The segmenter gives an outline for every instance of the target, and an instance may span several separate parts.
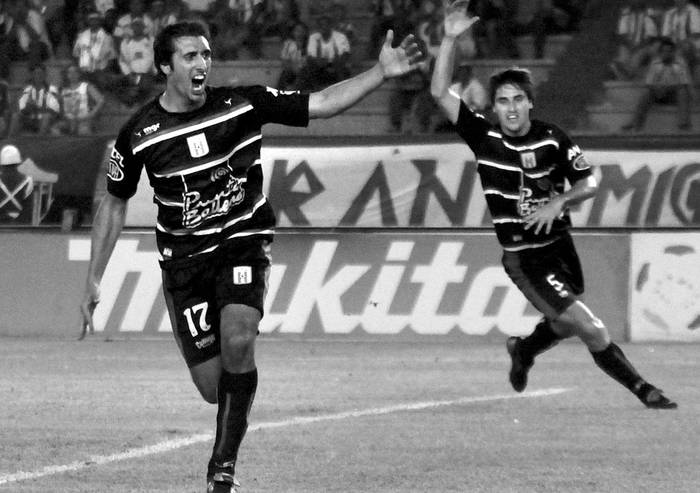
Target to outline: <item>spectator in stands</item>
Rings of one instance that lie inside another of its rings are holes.
[[[19,132],[28,132],[43,135],[48,134],[60,111],[60,103],[57,88],[47,82],[45,66],[39,64],[32,67],[31,74],[31,81],[23,90],[18,102],[18,112],[13,114],[10,127],[10,135],[14,135]]]
[[[120,45],[122,40],[131,38],[134,35],[133,30],[133,21],[139,19],[143,26],[143,34],[147,37],[153,37],[154,31],[154,26],[153,21],[150,16],[145,12],[143,0],[130,0],[129,5],[129,11],[118,19],[116,27],[114,28],[113,35],[115,39],[115,44]]]
[[[44,61],[52,55],[52,50],[44,20],[37,10],[29,8],[26,2],[21,0],[13,2],[7,2],[6,15],[4,24],[7,48],[7,55],[11,61],[25,60],[31,65],[35,65]]]
[[[229,5],[234,11],[238,18],[238,24],[243,27],[242,40],[242,44],[249,52],[254,59],[258,59],[262,57],[262,38],[266,25],[267,20],[266,13],[266,5],[265,0],[229,0]]]
[[[265,2],[266,8],[266,22],[264,34],[267,36],[278,36],[284,39],[289,36],[292,30],[299,20],[299,9],[295,0],[268,0]]]
[[[14,21],[7,7],[7,2],[4,0],[0,0],[0,79],[5,80],[9,78],[10,72],[10,68],[13,45],[10,34],[14,25]]]
[[[332,18],[325,14],[318,17],[318,29],[310,35],[307,48],[307,67],[306,74],[309,87],[306,88],[311,90],[324,87],[349,77],[350,73],[350,46],[347,37],[342,33],[332,28]]]
[[[93,133],[96,118],[104,104],[104,97],[96,87],[81,78],[81,74],[77,66],[73,64],[64,69],[64,85],[61,90],[61,118],[54,127],[54,133],[76,135],[89,135]]]
[[[442,37],[442,11],[434,0],[424,0],[421,5],[418,16],[418,23],[417,33],[429,55],[433,58],[437,56]]]
[[[330,10],[334,25],[334,29],[344,34],[347,38],[351,47],[351,51],[354,50],[356,41],[356,28],[352,21],[348,17],[347,8],[345,4],[336,0],[332,5]]]
[[[617,25],[616,34],[618,45],[617,53],[610,67],[616,79],[621,80],[630,80],[640,77],[640,72],[649,62],[658,48],[659,29],[653,16],[646,4],[645,0],[632,0],[621,9]]]
[[[646,88],[645,94],[639,101],[632,121],[623,126],[623,130],[633,130],[640,131],[643,127],[649,110],[656,104],[676,104],[678,111],[678,129],[688,131],[691,127],[690,112],[691,108],[692,82],[686,62],[677,52],[676,44],[669,38],[662,38],[660,43],[659,54],[651,63],[648,69],[645,82]]]
[[[153,23],[153,35],[154,39],[165,26],[170,25],[178,21],[177,15],[173,12],[165,10],[165,0],[153,0],[150,6],[150,10],[149,14]]]
[[[124,103],[130,106],[137,104],[150,95],[156,83],[155,74],[153,44],[153,38],[145,33],[145,24],[141,18],[135,17],[131,24],[131,36],[123,40],[120,46],[119,65],[124,76],[119,96]]]
[[[557,34],[576,32],[583,13],[583,2],[579,0],[536,0],[531,15],[522,20],[515,30],[516,34],[531,34],[534,38],[534,54],[537,59],[544,58],[547,36]]]
[[[207,19],[212,41],[212,47],[217,57],[222,60],[234,60],[240,58],[240,51],[243,47],[246,39],[249,35],[249,33],[239,14],[229,6],[229,0],[215,0],[210,4],[205,16]]]
[[[481,56],[489,58],[519,58],[519,51],[515,39],[517,28],[515,20],[517,9],[517,3],[513,0],[476,0],[470,4],[469,9],[472,14],[477,16],[481,19],[475,26],[475,35],[478,45],[478,50]]]
[[[22,160],[19,149],[13,145],[5,145],[0,151],[0,222],[6,224],[29,224],[31,220],[31,214],[32,194],[34,185],[31,177],[26,175],[19,170]]]
[[[92,11],[87,14],[87,28],[79,33],[74,44],[72,53],[81,71],[93,77],[100,78],[100,74],[111,69],[117,56],[111,35],[108,34],[102,26],[103,18],[101,14],[97,11]],[[99,82],[95,81],[99,86]]]
[[[5,79],[0,79],[0,139],[4,139],[6,137],[9,130],[12,112],[11,111],[9,95],[9,85]]]
[[[308,27],[302,22],[298,22],[293,28],[289,37],[284,40],[281,52],[282,69],[277,86],[280,90],[298,90],[303,89],[303,84],[302,77],[307,63]]]
[[[419,0],[373,0],[371,6],[374,19],[370,31],[368,57],[374,59],[377,55],[382,45],[384,35],[388,29],[392,29],[396,35],[396,39],[402,39],[401,34],[412,32],[416,25],[416,17],[419,6],[418,4]]]
[[[666,10],[664,14],[661,33],[665,37],[669,37],[676,45],[678,53],[684,57],[690,69],[692,75],[698,63],[698,49],[700,49],[700,9],[686,0],[674,0],[674,6]]]
[[[389,99],[389,113],[390,133],[428,133],[431,129],[431,120],[437,109],[430,93],[430,81],[433,58],[427,55],[418,65],[418,69],[396,79],[396,83]],[[415,40],[423,53],[427,53],[425,43],[419,38]]]

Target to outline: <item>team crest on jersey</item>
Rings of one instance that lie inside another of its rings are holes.
[[[123,180],[124,176],[124,169],[123,156],[114,148],[113,148],[109,158],[108,169],[108,175],[111,180],[115,181],[119,181]]]
[[[207,155],[209,152],[208,142],[204,133],[200,133],[187,138],[187,142],[191,156],[194,158],[198,158]]]
[[[529,151],[531,152],[524,152],[520,154],[521,161],[523,168],[528,169],[532,169],[537,166],[537,162],[535,152]]]

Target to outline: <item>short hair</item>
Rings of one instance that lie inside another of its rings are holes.
[[[154,42],[154,63],[159,73],[165,75],[161,68],[161,65],[171,65],[172,61],[172,56],[175,51],[175,39],[188,36],[195,36],[193,37],[204,36],[209,42],[210,36],[207,27],[202,23],[195,21],[183,21],[166,26],[157,36]]]
[[[531,73],[528,69],[517,67],[512,67],[495,73],[490,77],[489,86],[491,103],[494,104],[497,90],[504,85],[513,85],[523,90],[526,94],[529,100],[534,102],[534,91]]]

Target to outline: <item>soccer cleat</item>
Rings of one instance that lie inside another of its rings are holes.
[[[212,477],[208,477],[207,482],[207,493],[238,493],[238,489],[240,485],[236,478],[228,474],[222,473],[217,473]]]
[[[636,395],[647,408],[654,409],[676,409],[678,405],[663,395],[662,390],[657,388],[650,384],[644,383],[637,392]]]
[[[506,342],[506,347],[511,359],[511,367],[509,375],[509,379],[513,389],[517,392],[521,392],[526,388],[527,384],[528,373],[530,369],[534,364],[534,360],[527,361],[523,356],[518,345],[522,338],[516,337],[509,337]]]

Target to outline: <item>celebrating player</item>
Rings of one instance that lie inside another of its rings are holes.
[[[92,315],[99,298],[99,284],[124,223],[127,201],[135,194],[141,170],[145,166],[158,208],[156,235],[165,298],[177,342],[197,388],[206,402],[218,404],[216,437],[207,473],[208,492],[236,492],[234,474],[239,446],[245,434],[258,379],[254,353],[270,265],[269,252],[275,221],[273,210],[262,191],[261,128],[266,122],[306,127],[310,118],[327,118],[344,111],[388,79],[413,71],[422,54],[410,35],[396,47],[392,47],[393,32],[388,30],[377,64],[365,72],[312,94],[286,93],[262,86],[213,88],[206,85],[213,64],[207,30],[195,22],[182,22],[164,28],[154,43],[155,64],[166,79],[165,91],[134,114],[120,131],[110,158],[106,193],[97,211],[92,232],[91,259],[81,309],[85,325],[93,329]]]
[[[494,125],[468,108],[457,95],[447,90],[452,80],[456,39],[478,20],[466,13],[466,2],[458,1],[445,5],[444,33],[431,82],[431,93],[460,135],[474,152],[483,189],[498,239],[504,250],[502,261],[508,275],[533,305],[545,315],[533,332],[526,338],[511,337],[506,341],[512,364],[509,377],[514,390],[521,392],[526,387],[528,373],[536,356],[550,348],[563,338],[577,336],[587,345],[595,362],[603,371],[629,389],[649,408],[669,409],[678,407],[659,390],[642,378],[617,345],[611,341],[607,328],[582,301],[583,277],[579,260],[569,230],[571,223],[567,207],[592,197],[597,189],[597,183],[581,151],[562,130],[551,124],[530,119],[530,111],[533,107],[533,86],[529,71],[517,68],[508,69],[492,75],[490,82],[490,97],[499,124]],[[566,180],[572,186],[565,191]]]

